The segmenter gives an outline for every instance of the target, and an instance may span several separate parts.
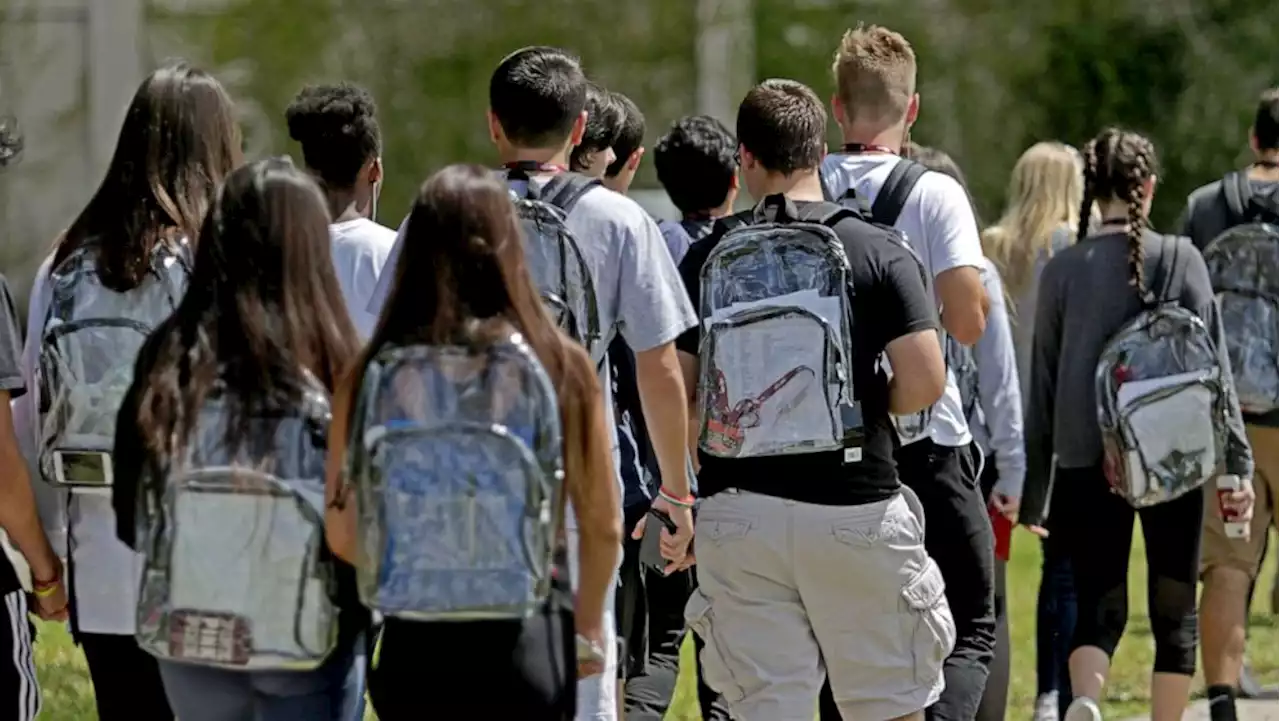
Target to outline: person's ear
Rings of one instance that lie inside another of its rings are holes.
[[[375,157],[370,159],[367,175],[367,178],[370,185],[375,185],[383,180],[384,174],[383,164],[381,157]]]
[[[740,181],[737,173],[735,173],[731,176],[730,183],[730,191],[735,192],[739,190],[740,184],[739,186]]]
[[[838,126],[843,126],[845,123],[845,110],[842,103],[840,101],[838,94],[834,93],[831,96],[830,102],[832,114]]]
[[[1249,133],[1249,146],[1252,152],[1256,155],[1260,154],[1259,143],[1255,132],[1251,129]]]
[[[739,150],[739,155],[741,162],[741,169],[746,170],[753,169],[755,164],[754,155],[742,145],[740,143]]]
[[[645,153],[645,148],[641,147],[635,150],[628,159],[626,166],[628,170],[636,171]]]
[[[575,121],[570,136],[570,147],[576,147],[581,143],[585,133],[585,129],[588,116],[587,110],[583,110]]]
[[[487,109],[486,114],[491,142],[498,143],[504,136],[501,124],[492,109]]]
[[[906,127],[909,128],[917,121],[919,111],[920,97],[918,93],[914,93],[909,102],[906,111]]]

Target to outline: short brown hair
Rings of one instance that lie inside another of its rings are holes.
[[[788,175],[796,171],[816,168],[821,164],[825,151],[826,113],[823,104],[813,90],[798,81],[783,79],[770,79],[761,83],[748,92],[738,110],[736,131],[739,143],[758,160],[766,170]]]
[[[832,68],[837,88],[837,95],[850,120],[892,125],[902,119],[915,92],[917,68],[915,54],[910,44],[901,34],[880,26],[861,24],[845,33],[836,52]]]

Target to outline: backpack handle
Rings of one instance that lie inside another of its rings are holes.
[[[793,201],[783,194],[779,193],[764,198],[755,208],[753,214],[756,220],[761,222],[784,223],[798,220],[799,212]]]

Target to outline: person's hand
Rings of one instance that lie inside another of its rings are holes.
[[[660,493],[651,506],[665,512],[677,527],[674,533],[665,527],[661,533],[660,545],[661,555],[670,562],[663,570],[664,575],[668,575],[680,569],[680,565],[685,561],[694,532],[694,525],[691,507],[670,503]],[[632,538],[637,540],[643,538],[647,521],[647,514],[637,524],[632,533]]]
[[[1020,498],[993,491],[989,499],[990,506],[996,510],[996,512],[1015,523],[1017,522],[1020,502]]]
[[[1241,489],[1224,494],[1221,511],[1225,520],[1235,522],[1247,522],[1251,520],[1256,498],[1252,483],[1244,483]]]
[[[603,673],[608,650],[605,645],[606,634],[603,627],[599,622],[586,624],[576,620],[577,668],[579,680]]]

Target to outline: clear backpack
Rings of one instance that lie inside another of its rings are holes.
[[[850,355],[853,294],[844,244],[832,228],[845,217],[859,217],[852,210],[833,205],[823,217],[812,221],[798,221],[795,205],[779,196],[765,199],[752,213],[751,221],[728,230],[710,253],[701,270],[701,316],[706,321],[699,351],[701,373],[698,389],[701,449],[712,456],[728,458],[849,450],[849,434],[862,433],[861,417],[853,418],[844,410],[856,408]]]
[[[557,173],[539,190],[523,171],[513,170],[507,174],[508,180],[526,180],[526,191],[522,194],[512,190],[511,195],[521,225],[525,246],[526,265],[552,318],[563,331],[590,351],[596,351],[595,343],[602,339],[597,302],[593,279],[579,243],[566,225],[566,218],[576,203],[600,182],[575,173]]]
[[[1172,275],[1177,267],[1178,239],[1167,237],[1162,240],[1161,271],[1164,277],[1162,292],[1145,298],[1145,309],[1112,336],[1104,348],[1096,368],[1095,379],[1099,422],[1104,448],[1104,471],[1114,491],[1138,509],[1173,500],[1200,487],[1225,460],[1227,408],[1222,369],[1214,340],[1203,320],[1171,299]],[[1173,258],[1164,266],[1165,255]]]
[[[1203,253],[1218,300],[1234,382],[1242,411],[1257,414],[1274,412],[1280,404],[1280,315],[1278,300],[1280,293],[1280,260],[1276,210],[1248,202],[1249,180],[1245,174],[1237,173],[1223,179],[1223,189],[1233,214],[1243,222],[1218,235],[1206,248]]]
[[[511,333],[501,341],[473,346],[385,346],[367,365],[352,419],[346,477],[356,487],[358,539],[357,585],[364,605],[387,616],[422,621],[455,621],[523,618],[540,608],[550,595],[555,543],[562,513],[563,456],[560,417],[555,392],[540,362],[519,334]]]
[[[151,494],[141,493],[139,519],[144,565],[137,617],[136,639],[142,648],[160,659],[237,670],[310,670],[321,665],[336,645],[338,631],[335,568],[324,541],[324,498],[326,439],[330,417],[327,393],[310,377],[300,404],[274,418],[254,418],[241,449],[229,453],[224,442],[228,418],[222,389],[214,392],[201,410],[181,459],[168,468],[160,508],[154,508]]]
[[[74,488],[102,488],[110,485],[110,454],[114,445],[117,414],[124,396],[132,382],[136,357],[149,333],[173,312],[185,291],[191,267],[189,245],[184,241],[159,243],[152,254],[149,275],[136,287],[122,294],[104,286],[99,276],[97,248],[91,243],[77,250],[50,272],[51,302],[43,332],[38,371],[41,409],[39,461],[42,477],[53,484]]]

